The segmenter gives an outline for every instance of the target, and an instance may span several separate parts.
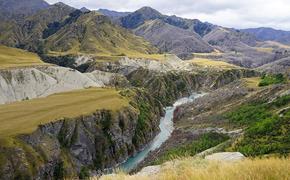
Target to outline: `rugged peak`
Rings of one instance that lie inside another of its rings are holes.
[[[85,7],[83,7],[79,10],[85,13],[88,12],[90,12],[90,10]]]
[[[62,2],[58,2],[52,5],[55,6],[65,6],[67,5]]]
[[[134,12],[136,12],[140,13],[146,16],[149,16],[154,17],[152,16],[159,17],[163,15],[158,11],[148,6],[146,6],[141,8],[138,10]]]
[[[164,16],[161,13],[154,9],[150,7],[142,7],[142,8],[134,12],[129,14],[126,16],[121,18],[121,22],[123,27],[132,29],[136,28],[140,25],[144,24],[144,22],[148,20],[160,19]]]
[[[48,11],[51,13],[50,11],[52,10],[55,11],[59,11],[72,12],[76,10],[76,9],[64,3],[60,2],[56,3],[50,6]]]
[[[65,8],[67,8],[76,9],[66,4],[61,2],[58,2],[54,4],[53,3],[52,7]]]

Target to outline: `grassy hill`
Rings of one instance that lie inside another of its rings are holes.
[[[68,18],[70,18],[70,14],[76,10],[71,7],[61,3],[56,4],[52,5],[47,8],[27,17],[23,20],[17,23],[13,23],[12,21],[7,22],[5,27],[0,28],[0,43],[8,46],[17,47],[34,51],[39,51],[42,42],[41,41],[43,37],[45,30],[63,21]]]
[[[40,60],[39,56],[35,54],[24,50],[13,48],[8,47],[0,45],[0,69],[4,68],[17,67],[31,66],[40,65],[45,65],[45,63],[44,62]]]
[[[120,95],[118,91],[111,89],[105,89],[91,88],[93,89],[78,90],[70,92],[56,94],[43,98],[36,99],[13,103],[12,104],[0,105],[0,121],[1,125],[0,130],[0,137],[13,136],[20,134],[26,133],[30,133],[37,129],[38,125],[48,123],[63,118],[70,118],[77,117],[81,115],[87,115],[98,110],[102,109],[106,109],[114,111],[118,110],[123,107],[128,105],[128,101]]]
[[[88,54],[109,55],[121,55],[148,54],[157,52],[157,49],[155,48],[149,43],[143,40],[143,39],[132,34],[128,31],[112,23],[107,17],[96,12],[89,12],[91,13],[84,14],[77,19],[75,23],[69,24],[47,39],[45,46],[49,52],[59,52],[63,54],[73,54],[84,53]]]

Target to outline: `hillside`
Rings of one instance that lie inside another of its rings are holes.
[[[285,44],[290,44],[290,31],[277,30],[272,28],[259,27],[261,28],[256,28],[242,29],[241,31],[249,33],[255,36],[258,40],[263,41],[276,41]]]
[[[157,19],[152,21],[148,21],[134,30],[135,34],[143,37],[154,45],[159,48],[161,52],[165,52],[180,55],[178,54],[183,54],[195,52],[210,52],[214,49],[208,44],[202,41],[201,37],[197,33],[187,31],[171,25]]]
[[[136,11],[120,18],[119,19],[119,23],[124,27],[129,29],[133,29],[136,35],[144,37],[147,40],[158,47],[161,52],[172,53],[177,55],[182,58],[189,58],[191,52],[210,52],[214,50],[210,45],[203,41],[199,34],[203,34],[208,31],[209,27],[197,20],[192,20],[194,21],[184,19],[174,16],[167,16],[162,14],[156,10],[150,7],[144,7]],[[196,29],[198,33],[195,32],[194,29]]]
[[[258,71],[259,70],[263,72],[271,73],[276,74],[280,73],[287,74],[289,78],[290,76],[290,57],[286,57],[288,58],[283,58],[271,63],[266,64],[262,66],[258,67]]]
[[[239,31],[232,29],[220,27],[217,27],[215,28],[203,37],[204,40],[210,44],[214,46],[216,46],[222,49],[223,50],[228,51],[232,49],[236,49],[243,48],[249,46],[255,46],[256,44],[255,38],[254,37],[248,34],[239,32]]]
[[[161,13],[154,9],[150,7],[142,7],[134,12],[129,14],[126,16],[120,18],[120,22],[123,27],[130,29],[134,29],[143,24],[144,24],[144,22],[148,20],[161,19],[163,15]]]
[[[198,34],[201,36],[203,36],[210,32],[215,26],[215,25],[206,22],[202,22],[197,19],[189,19],[178,17],[174,15],[170,16],[164,15],[159,12],[156,10],[150,7],[143,7],[133,12],[119,18],[119,22],[123,27],[131,29],[134,29],[143,24],[147,21],[159,19],[166,23],[176,27],[190,31]]]
[[[115,25],[105,16],[101,15],[96,12],[90,12],[81,16],[73,23],[66,26],[53,35],[48,38],[45,43],[45,47],[49,51],[59,52],[63,53],[72,54],[82,53],[104,55],[118,55],[147,54],[156,52],[155,48],[141,38],[130,34],[130,32]]]
[[[44,65],[46,64],[42,61],[41,61],[40,57],[33,53],[26,51],[14,48],[10,48],[5,46],[0,45],[0,69],[6,68],[17,67],[38,66],[36,65]]]
[[[62,3],[59,3],[52,5],[47,8],[27,17],[22,21],[16,24],[9,21],[9,26],[2,31],[0,31],[1,36],[0,37],[0,43],[10,46],[23,48],[32,51],[41,51],[42,38],[49,29],[59,24],[66,19],[74,18],[72,17],[76,14],[71,14],[76,10],[69,6]]]
[[[23,20],[24,17],[31,15],[34,13],[35,13],[40,10],[45,9],[49,7],[49,5],[46,1],[42,0],[8,0],[10,1],[4,0],[0,0],[0,14],[1,20],[14,20],[18,21]]]

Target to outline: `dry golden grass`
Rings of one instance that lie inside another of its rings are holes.
[[[232,64],[230,64],[226,62],[214,60],[212,60],[204,58],[195,58],[189,61],[190,62],[199,66],[211,68],[215,68],[228,69],[238,68],[238,67]]]
[[[220,162],[200,160],[195,160],[191,158],[187,159],[183,160],[177,164],[169,163],[160,169],[162,170],[158,174],[149,176],[129,176],[121,173],[114,176],[106,176],[99,179],[104,180],[283,180],[290,179],[290,158],[284,159],[275,158],[263,159],[255,159],[253,160],[249,159],[237,162]]]
[[[256,47],[255,49],[260,52],[272,53],[273,49],[274,48],[268,48]]]
[[[246,85],[247,87],[255,89],[260,87],[258,85],[261,80],[261,78],[259,77],[252,77],[250,78],[244,78],[242,79]]]
[[[48,123],[64,117],[69,118],[76,117],[82,115],[86,115],[100,109],[106,109],[110,110],[115,111],[123,107],[128,105],[128,100],[120,95],[119,92],[113,89],[97,88],[92,88],[90,89],[79,90],[68,92],[55,94],[47,97],[24,101],[20,102],[16,102],[11,104],[0,105],[0,137],[14,136],[19,134],[30,133],[37,129],[38,125]]]
[[[281,48],[290,49],[290,46],[288,45],[283,44],[278,42],[272,41],[264,41],[266,42],[261,42],[261,44],[265,44],[269,46],[275,47],[278,48],[276,47]]]
[[[219,50],[215,49],[214,52],[206,53],[192,53],[193,55],[200,56],[207,56],[205,57],[216,56],[222,55],[225,54],[219,51]]]
[[[46,65],[40,59],[40,57],[36,54],[26,51],[20,49],[12,48],[0,45],[0,69],[2,68],[21,67],[31,66],[42,65]]]

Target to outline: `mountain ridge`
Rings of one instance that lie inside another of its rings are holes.
[[[275,41],[289,45],[290,43],[290,31],[281,30],[273,29],[275,28],[265,27],[261,27],[257,28],[253,28],[243,29],[240,31],[246,32],[252,34],[256,36],[258,40],[265,41],[270,40]]]

